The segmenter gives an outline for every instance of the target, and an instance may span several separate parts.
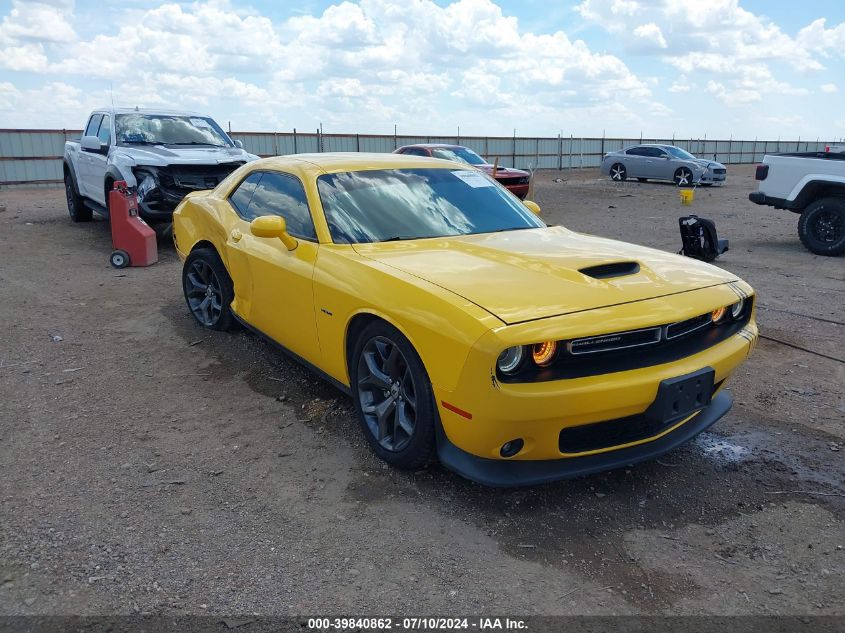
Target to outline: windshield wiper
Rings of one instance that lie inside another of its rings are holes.
[[[157,141],[139,140],[121,140],[119,143],[129,145],[129,144],[146,145],[157,145],[162,144]]]

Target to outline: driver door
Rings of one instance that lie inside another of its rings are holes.
[[[300,180],[292,175],[274,171],[254,172],[242,182],[229,199],[237,218],[231,226],[227,242],[232,277],[235,285],[237,311],[250,325],[296,354],[314,364],[319,361],[320,353],[316,329],[313,288],[313,275],[318,252],[318,243],[304,188]],[[297,248],[289,251],[279,239],[257,237],[251,234],[250,223],[256,217],[277,214],[285,219],[290,235],[297,239]]]

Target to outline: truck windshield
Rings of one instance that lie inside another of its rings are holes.
[[[393,169],[360,171],[322,175],[318,179],[318,189],[333,243],[360,243],[407,240],[540,228],[546,226],[513,196],[488,176],[474,169],[460,169],[457,165],[455,169]]]
[[[204,117],[135,113],[117,114],[115,123],[117,140],[120,144],[199,145],[221,147],[229,147],[234,146],[226,135],[212,119]]]

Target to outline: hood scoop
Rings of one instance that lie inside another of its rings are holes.
[[[602,264],[579,269],[579,272],[587,276],[597,279],[606,279],[636,274],[640,269],[638,262],[615,262],[617,263]]]

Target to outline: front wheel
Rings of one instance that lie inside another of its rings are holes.
[[[83,198],[77,192],[70,173],[65,173],[64,182],[68,210],[70,218],[74,222],[87,222],[92,220],[92,210],[84,205]]]
[[[611,179],[618,182],[625,181],[627,177],[627,171],[624,165],[620,163],[616,163],[611,166],[610,171],[610,175]]]
[[[202,248],[194,251],[187,257],[183,269],[183,292],[190,311],[198,323],[208,328],[221,331],[231,330],[236,322],[229,306],[234,298],[233,283],[220,257],[212,248]]]
[[[355,408],[366,439],[377,456],[392,466],[403,469],[415,469],[424,466],[433,456],[435,445],[436,410],[431,384],[421,360],[411,344],[396,328],[382,321],[376,321],[367,326],[362,332],[355,345],[350,367]]]
[[[818,255],[835,256],[845,253],[845,199],[831,197],[818,200],[808,205],[799,218],[798,231],[801,241],[808,250]]]
[[[673,179],[675,183],[678,187],[687,187],[693,185],[693,175],[690,169],[685,167],[681,167],[675,171]]]

